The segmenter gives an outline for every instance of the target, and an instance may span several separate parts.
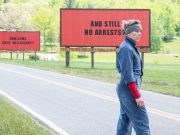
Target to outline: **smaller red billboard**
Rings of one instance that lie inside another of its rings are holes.
[[[39,51],[40,49],[40,32],[0,32],[0,50],[18,51]]]

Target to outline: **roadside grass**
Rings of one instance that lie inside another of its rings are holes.
[[[175,40],[174,40],[170,42],[168,42],[163,44],[164,46],[162,49],[163,52],[166,53],[180,53],[180,38]]]
[[[0,135],[53,135],[54,133],[49,130],[41,125],[36,121],[29,116],[23,112],[22,112],[19,110],[5,99],[1,97],[0,98]]]
[[[172,65],[170,66],[176,65],[180,65],[180,53],[178,54],[168,54],[160,53],[158,54],[146,53],[144,56],[145,67],[147,64],[162,65]],[[172,66],[171,68],[173,68]]]
[[[146,64],[146,66],[144,72],[142,87],[144,89],[166,94],[175,96],[179,96],[180,98],[180,64],[168,65],[169,64],[164,65],[166,64]]]

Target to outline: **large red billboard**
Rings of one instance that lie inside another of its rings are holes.
[[[39,51],[40,49],[40,32],[0,32],[0,50],[18,51]]]
[[[122,30],[121,25],[122,20],[140,20],[142,24],[143,29],[142,32],[142,36],[140,41],[138,44],[139,47],[150,47],[150,10],[148,9],[61,9],[60,12],[60,22],[61,20],[60,29],[61,46],[66,47],[85,47],[89,46],[94,47],[118,47],[119,45],[123,40],[125,35],[124,36],[124,31]]]

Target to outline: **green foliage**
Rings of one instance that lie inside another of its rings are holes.
[[[36,60],[34,59],[39,60],[40,58],[40,56],[38,55],[35,56],[34,54],[30,54],[29,57],[30,60]]]
[[[4,0],[0,0],[0,7],[2,5]]]
[[[162,45],[161,47],[162,39],[162,33],[164,30],[162,25],[159,25],[160,21],[159,15],[156,13],[152,12],[152,20],[154,21],[151,21],[151,50],[157,52],[161,49]]]
[[[31,5],[23,4],[16,4],[12,3],[8,2],[10,3],[5,3],[3,6],[3,12],[0,12],[0,28],[4,29],[2,30],[13,31],[30,31],[32,30],[32,26],[31,17],[35,10],[31,9]]]
[[[12,0],[10,1],[17,4],[24,3],[25,3],[29,1],[30,0]]]
[[[162,46],[162,42],[161,38],[154,36],[155,37],[151,37],[151,50],[157,53],[157,52],[161,50]]]
[[[77,54],[77,58],[82,59],[90,57],[84,52],[80,52]]]
[[[52,13],[51,15],[51,10],[46,8],[40,8],[33,17],[32,19],[34,22],[35,23],[35,27],[38,27],[36,28],[42,31],[47,29],[50,28],[51,17]]]
[[[76,8],[75,3],[76,5],[75,0],[65,0],[65,4],[66,6],[64,7],[69,8],[75,8],[75,6]]]
[[[163,8],[160,14],[161,22],[163,22],[159,25],[162,25],[164,30],[163,36],[163,40],[167,42],[168,41],[172,40],[172,38],[175,34],[175,21],[172,10],[171,9],[169,6],[167,6]]]
[[[168,0],[164,1],[160,0],[130,0],[126,1],[120,0],[119,1],[115,0],[105,0],[107,1],[101,0],[14,0],[8,1],[8,3],[14,4],[14,6],[6,5],[3,16],[0,15],[0,28],[7,30],[13,30],[11,29],[20,30],[36,30],[41,31],[41,38],[44,44],[51,42],[55,43],[59,42],[59,8],[87,8],[91,9],[96,8],[101,8],[106,9],[110,8],[121,9],[151,9],[151,35],[152,51],[159,51],[162,47],[161,45],[162,41],[168,41],[172,39],[176,35],[180,35],[180,0]],[[0,0],[0,8],[2,5],[4,0]],[[21,9],[23,10],[18,10],[17,8]],[[9,15],[5,15],[8,13],[9,11]]]
[[[180,36],[180,21],[176,23],[175,26],[176,35],[179,36]],[[180,17],[179,16],[179,18],[180,18]]]
[[[3,0],[0,0],[0,12],[2,10]]]
[[[48,3],[50,8],[54,8],[58,10],[59,12],[59,8],[65,6],[65,0],[48,0]]]
[[[40,30],[43,36],[44,46],[46,43],[46,34],[47,30],[48,30],[50,29],[52,20],[51,21],[52,15],[51,10],[49,9],[44,8],[40,8],[33,17],[32,20],[34,23],[37,30]]]
[[[41,33],[43,36],[44,45],[47,43],[45,42],[51,43],[55,43],[59,41],[59,8],[58,10],[47,8],[43,7],[45,8],[39,8],[35,15],[32,18],[32,20],[35,25],[36,29],[41,31]],[[50,4],[52,7],[56,6],[52,4],[55,4],[50,2]],[[63,3],[57,3],[61,5]]]

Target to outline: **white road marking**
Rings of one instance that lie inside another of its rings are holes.
[[[69,134],[55,124],[46,118],[39,114],[23,104],[23,103],[20,102],[15,99],[7,94],[8,93],[2,92],[4,91],[0,89],[0,95],[1,95],[6,98],[10,101],[14,103],[14,104],[18,106],[24,110],[35,118],[39,120],[39,121],[47,126],[53,130],[57,133],[61,135],[69,135]]]
[[[117,103],[119,102],[117,98],[112,97],[101,94],[94,92],[82,89],[83,88],[79,88],[77,87],[69,85],[71,84],[66,85],[68,84],[62,84],[64,83],[57,82],[47,79],[37,76],[26,73],[24,73],[16,71],[3,68],[0,68],[2,70],[8,71],[11,72],[25,76],[31,78],[43,81],[59,86],[69,89],[69,90],[78,92],[89,95],[103,99],[109,101]],[[179,115],[167,112],[153,108],[149,107],[146,107],[149,112],[160,116],[172,119],[178,121],[180,121],[180,117]]]
[[[178,121],[180,121],[180,115],[175,114],[171,113],[170,113],[156,109],[155,108],[147,107],[147,110],[152,113],[158,115],[168,118]]]

